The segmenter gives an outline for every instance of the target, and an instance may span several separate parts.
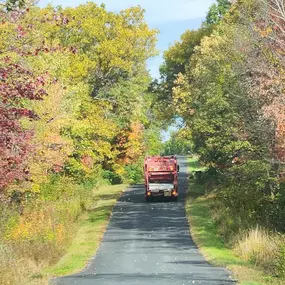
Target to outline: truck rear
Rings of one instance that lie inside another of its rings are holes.
[[[145,190],[146,188],[145,196],[147,201],[149,201],[154,197],[162,197],[169,198],[172,200],[177,200],[178,196],[178,178],[179,166],[177,162],[177,158],[174,156],[155,156],[151,157],[146,157],[144,165],[145,179]]]

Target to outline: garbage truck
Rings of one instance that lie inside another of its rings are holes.
[[[176,156],[150,156],[145,158],[144,164],[145,184],[145,197],[147,202],[151,201],[154,198],[166,198],[175,201],[178,199],[178,179],[179,167]]]

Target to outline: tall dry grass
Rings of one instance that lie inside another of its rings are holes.
[[[20,253],[10,246],[0,242],[0,284],[3,285],[25,284],[34,285],[48,285],[48,280],[44,278],[33,278],[33,275],[40,271],[40,267],[33,260],[21,257]]]
[[[282,276],[281,268],[285,265],[285,260],[282,254],[282,249],[285,245],[285,241],[284,237],[277,233],[273,233],[259,227],[257,227],[239,235],[236,242],[234,249],[237,254],[243,259],[250,262],[256,266],[263,268],[267,272],[276,275]]]
[[[39,284],[48,284],[46,279],[41,276],[42,269],[57,261],[63,253],[71,237],[72,225],[72,221],[74,224],[74,219],[67,223],[63,223],[60,211],[56,210],[56,204],[52,206],[55,210],[51,211],[51,203],[41,203],[41,208],[38,204],[33,207],[30,205],[20,214],[13,210],[6,207],[1,208],[2,217],[0,227],[1,231],[0,238],[0,285]],[[72,217],[68,213],[68,208],[66,216]]]

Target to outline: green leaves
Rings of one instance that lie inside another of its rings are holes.
[[[37,114],[37,120],[32,122],[27,119],[21,121],[23,127],[33,133],[31,141],[34,151],[29,153],[27,164],[30,179],[22,185],[23,189],[39,192],[42,184],[46,183],[52,173],[75,177],[79,181],[93,176],[99,179],[105,171],[112,171],[116,177],[125,177],[127,171],[133,171],[131,165],[139,165],[139,158],[150,148],[155,148],[146,137],[151,130],[152,109],[154,99],[148,92],[150,77],[146,69],[146,60],[156,54],[155,44],[157,31],[150,29],[144,19],[144,10],[139,7],[133,7],[117,13],[107,11],[104,7],[91,2],[74,8],[55,8],[50,5],[45,8],[34,7],[22,12],[13,20],[7,11],[2,13],[7,19],[0,24],[0,34],[3,39],[0,44],[1,58],[7,56],[14,62],[20,62],[29,68],[37,76],[44,76],[47,94],[42,101],[34,103],[26,101],[22,103]],[[24,5],[22,1],[10,1],[11,5]]]
[[[213,4],[210,8],[206,18],[206,22],[208,25],[217,24],[220,22],[224,15],[228,12],[230,7],[231,7],[231,2],[227,0],[217,0],[217,4]]]
[[[6,7],[7,11],[11,11],[19,7],[20,8],[24,7],[27,1],[25,0],[8,0],[6,1],[5,1],[3,5]]]
[[[270,221],[280,228],[280,219],[276,218],[276,212],[283,217],[282,210],[273,209],[272,203],[276,203],[280,208],[284,209],[280,185],[284,179],[284,103],[284,93],[279,91],[284,89],[284,70],[282,56],[278,54],[282,50],[277,48],[276,35],[267,19],[270,17],[265,2],[259,3],[251,0],[239,1],[232,7],[231,12],[224,17],[231,6],[229,1],[220,1],[211,7],[203,27],[211,27],[211,34],[203,33],[201,29],[195,32],[185,32],[183,40],[171,47],[165,54],[165,63],[162,67],[162,73],[171,89],[169,93],[176,111],[183,119],[190,134],[194,150],[211,171],[214,170],[219,183],[215,185],[219,198],[232,213],[239,213],[239,217],[248,221],[248,224],[258,222],[270,226]],[[276,18],[272,16],[272,22],[276,22]],[[280,22],[283,17],[279,15]],[[278,9],[273,10],[278,14]],[[277,27],[276,33],[280,32]],[[269,7],[273,5],[270,1]]]

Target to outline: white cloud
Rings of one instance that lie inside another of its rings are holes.
[[[210,5],[216,1],[214,0],[97,0],[93,1],[100,4],[103,2],[108,10],[112,10],[117,11],[131,6],[135,6],[139,5],[146,10],[146,18],[149,23],[154,24],[175,21],[185,20],[205,17]],[[71,1],[65,0],[42,0],[38,3],[42,6],[46,5],[47,3],[51,3],[55,5],[71,6],[75,6],[87,2],[83,0],[75,0]]]

